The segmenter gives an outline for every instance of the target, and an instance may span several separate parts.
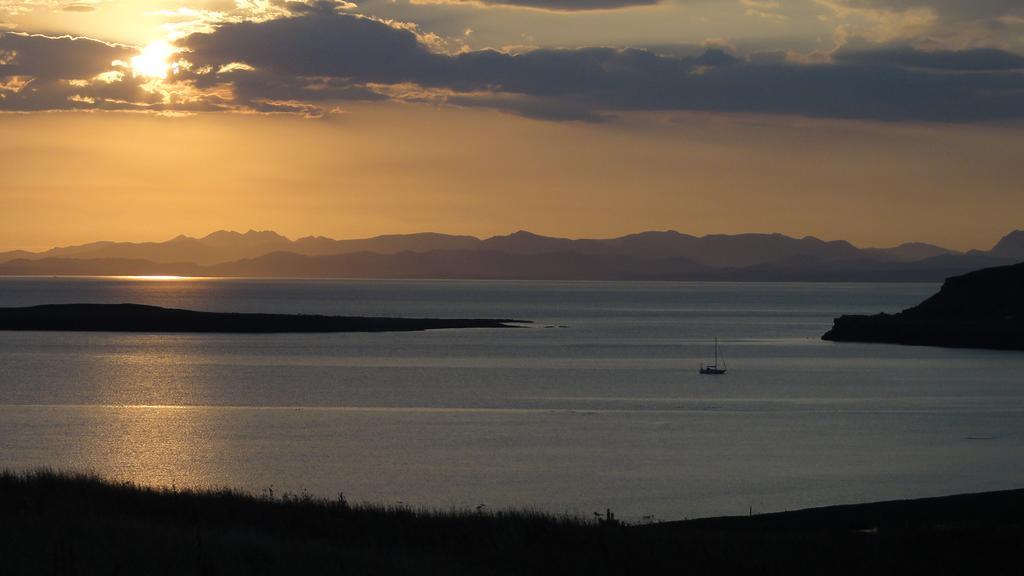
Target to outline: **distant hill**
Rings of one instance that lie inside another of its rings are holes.
[[[859,250],[845,241],[826,242],[810,236],[798,239],[779,234],[755,234],[692,236],[673,231],[639,233],[612,239],[593,240],[589,239],[576,240],[539,236],[523,230],[507,236],[496,236],[480,242],[483,249],[516,254],[567,253],[613,255],[647,259],[682,258],[702,265],[716,267],[742,267],[800,256],[813,257],[828,260],[841,260],[859,256]]]
[[[485,239],[435,233],[380,236],[366,239],[338,240],[322,237],[305,237],[293,241],[272,231],[216,232],[199,239],[183,236],[156,243],[99,242],[33,253],[17,251],[0,254],[0,275],[190,275],[213,276],[446,278],[624,280],[841,281],[936,281],[976,269],[1024,261],[1024,231],[1012,232],[991,250],[963,253],[924,243],[909,243],[890,248],[858,248],[845,241],[825,241],[812,237],[795,238],[779,234],[752,234],[693,236],[673,231],[651,231],[609,239],[572,239],[542,236],[525,231]]]
[[[199,239],[181,235],[165,242],[145,242],[141,243],[119,242],[98,242],[76,246],[60,247],[37,253],[14,252],[0,253],[0,262],[18,259],[37,260],[46,258],[113,259],[146,260],[157,263],[187,262],[205,265],[257,256],[280,250],[289,250],[293,244],[290,240],[273,232],[250,231],[244,234],[227,231],[218,231]]]
[[[472,250],[480,248],[481,240],[471,236],[462,236],[437,233],[417,233],[402,235],[384,235],[366,239],[336,240],[324,237],[306,237],[298,239],[289,247],[282,250],[305,255],[323,255],[346,254],[358,252],[372,252],[382,254],[392,254],[409,251],[414,252],[428,252],[438,250]],[[255,254],[254,257],[264,254]]]
[[[932,258],[937,256],[959,254],[958,252],[934,245],[925,243],[915,242],[908,242],[892,248],[867,248],[860,250],[863,254],[876,257],[879,259],[901,262],[909,262]]]
[[[626,256],[638,258],[684,258],[704,265],[721,267],[754,265],[801,255],[830,260],[838,260],[856,257],[861,253],[846,241],[827,242],[811,237],[798,239],[778,234],[713,235],[697,237],[672,231],[639,233],[611,239],[571,239],[541,236],[525,231],[485,239],[435,233],[379,236],[365,239],[338,240],[322,237],[306,237],[293,241],[274,232],[251,230],[245,233],[218,231],[201,238],[179,236],[165,242],[128,243],[124,242],[101,242],[53,249],[37,253],[21,251],[0,253],[0,263],[17,259],[39,260],[44,258],[143,259],[159,263],[188,262],[207,265],[258,257],[275,252],[287,252],[310,256],[334,255],[367,252],[379,254],[395,254],[403,252],[464,251],[499,252],[518,255],[553,253]]]
[[[997,257],[1024,260],[1024,230],[1017,230],[1002,238],[993,249],[989,251],[990,254]]]

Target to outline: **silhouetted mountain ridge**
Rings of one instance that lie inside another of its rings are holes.
[[[984,267],[1013,263],[1022,232],[1011,233],[992,250],[961,253],[928,244],[910,243],[887,249],[860,249],[845,241],[826,241],[810,236],[795,238],[779,234],[753,234],[693,236],[673,231],[650,231],[609,239],[574,239],[543,236],[525,231],[485,239],[436,233],[380,236],[366,239],[342,240],[309,236],[293,241],[272,231],[235,232],[220,230],[199,239],[181,235],[163,243],[98,242],[35,253],[20,251],[0,254],[0,275],[58,275],[62,274],[129,275],[167,274],[212,276],[450,278],[621,280],[626,279],[808,281],[934,281]]]
[[[620,254],[643,258],[681,257],[715,267],[744,266],[775,261],[798,255],[813,256],[829,260],[850,259],[864,254],[877,255],[883,258],[907,260],[912,253],[909,244],[887,249],[859,249],[844,240],[824,241],[811,236],[795,238],[779,234],[716,234],[698,237],[674,231],[649,231],[608,239],[574,239],[544,236],[521,230],[508,235],[480,239],[472,236],[425,233],[379,236],[365,239],[337,240],[320,236],[306,236],[293,241],[275,232],[250,230],[244,233],[220,230],[199,238],[180,235],[165,242],[96,242],[75,246],[60,247],[37,253],[18,251],[0,253],[0,263],[16,259],[67,258],[140,258],[158,262],[192,262],[206,265],[261,256],[279,250],[305,255],[343,254],[363,251],[389,255],[404,251],[427,252],[438,250],[476,250],[528,254],[555,252],[590,254]],[[955,252],[940,247],[932,247],[913,253],[922,257]]]
[[[943,255],[959,254],[955,251],[931,244],[918,242],[907,242],[895,247],[889,248],[867,248],[860,250],[864,253],[881,259],[893,261],[908,262],[916,261]]]
[[[1002,238],[989,253],[998,257],[1018,259],[1024,259],[1024,230],[1016,230]]]

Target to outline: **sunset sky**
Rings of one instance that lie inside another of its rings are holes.
[[[1008,0],[370,0],[364,2],[259,0],[0,0],[0,249],[35,249],[98,240],[164,240],[179,234],[202,235],[217,229],[273,229],[288,236],[321,235],[346,238],[430,230],[484,236],[526,229],[549,235],[604,237],[651,229],[674,229],[689,233],[783,232],[881,247],[915,239],[957,248],[988,248],[1024,220],[1024,1]]]

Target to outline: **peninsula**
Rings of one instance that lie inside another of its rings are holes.
[[[1024,350],[1024,263],[1014,265],[990,268],[947,279],[939,292],[918,305],[896,314],[858,315],[845,315],[835,319],[833,328],[823,335],[823,340],[853,342],[891,343],[953,347]]]
[[[527,322],[507,319],[459,319],[360,317],[290,314],[238,313],[205,312],[135,304],[56,304],[17,308],[0,308],[0,330],[11,331],[109,331],[113,332],[236,333],[309,333],[415,331],[434,329],[469,328],[504,328]]]

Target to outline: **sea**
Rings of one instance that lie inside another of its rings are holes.
[[[638,522],[782,511],[807,507],[1024,487],[1024,352],[822,342],[820,338],[838,314],[900,311],[935,293],[936,284],[733,283],[226,279],[84,278],[0,278],[0,307],[79,302],[147,304],[210,311],[301,313],[402,317],[511,318],[531,321],[520,328],[336,334],[171,334],[0,332],[0,469],[82,471],[147,485],[187,488],[234,488],[257,494],[307,494],[358,502],[441,509],[528,509],[587,517],[610,509],[618,518]],[[724,353],[727,375],[699,375],[698,366],[712,360],[715,337]]]

